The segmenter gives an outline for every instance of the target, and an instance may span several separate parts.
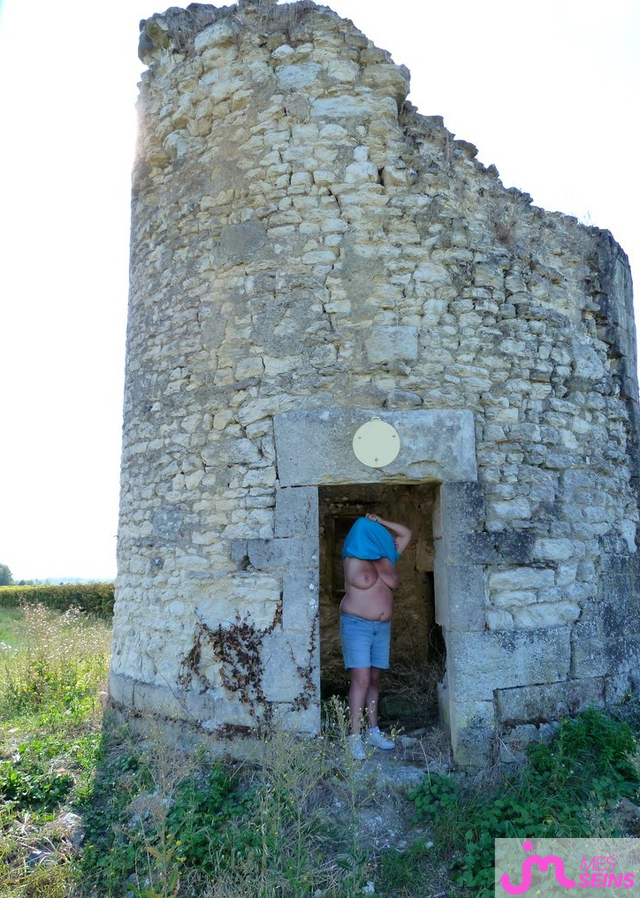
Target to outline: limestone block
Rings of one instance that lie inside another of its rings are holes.
[[[449,701],[448,716],[451,735],[452,754],[456,763],[462,767],[483,767],[490,763],[493,746],[495,727],[493,703],[489,701],[453,700]]]
[[[576,603],[559,601],[551,603],[533,603],[523,607],[514,607],[510,609],[516,626],[525,629],[548,628],[553,628],[565,623],[576,621],[580,615],[580,606]]]
[[[197,721],[218,717],[224,706],[223,695],[209,692],[201,693],[175,687],[170,689],[165,685],[158,685],[138,680],[134,685],[132,706],[140,713],[150,715],[154,714],[164,718],[175,719],[191,719]]]
[[[301,735],[316,736],[321,732],[321,717],[320,704],[316,696],[310,699],[308,704],[304,703],[292,707],[291,702],[275,703],[273,707],[273,720],[274,726],[279,727],[283,732]]]
[[[345,59],[328,59],[324,65],[328,78],[333,79],[350,84],[357,82],[360,72],[360,67],[356,62]]]
[[[362,84],[393,97],[399,109],[409,93],[409,85],[410,77],[408,69],[404,66],[398,66],[387,63],[381,63],[368,66],[362,71],[361,80]]]
[[[310,62],[303,62],[303,63],[284,65],[276,67],[275,72],[276,78],[278,85],[281,89],[292,89],[297,90],[311,85],[317,80],[322,68],[318,63]]]
[[[493,591],[535,590],[554,585],[555,581],[554,570],[526,567],[521,567],[492,572],[489,576],[489,587]]]
[[[283,586],[283,598],[282,627],[285,632],[311,633],[315,626],[318,613],[318,571],[316,567],[285,574]]]
[[[567,561],[575,556],[576,547],[571,539],[536,539],[533,550],[534,557],[541,560],[559,562]]]
[[[155,540],[170,543],[174,543],[183,535],[185,526],[184,521],[187,506],[183,505],[165,506],[158,508],[153,517],[153,533]]]
[[[216,22],[200,31],[196,36],[194,40],[194,48],[198,54],[210,48],[223,46],[231,44],[236,41],[237,25],[234,19],[227,17]]]
[[[393,326],[372,329],[365,343],[367,357],[372,364],[379,364],[411,361],[418,358],[418,328],[402,326]]]
[[[583,379],[598,380],[605,376],[605,371],[602,360],[594,348],[585,342],[584,343],[575,338],[572,342],[572,359],[576,375]]]
[[[414,181],[417,176],[415,171],[407,166],[402,160],[398,160],[395,164],[389,164],[385,165],[382,171],[382,181],[386,189],[397,187],[405,189]]]
[[[484,490],[482,484],[477,481],[473,480],[465,482],[447,482],[442,484],[440,495],[440,506],[443,525],[449,533],[466,533],[483,529],[485,517]]]
[[[517,520],[515,521],[528,520],[531,516],[531,506],[529,500],[525,497],[519,497],[508,501],[497,501],[488,503],[488,513],[491,518],[506,522]]]
[[[262,680],[262,686],[267,702],[291,702],[303,693],[307,693],[309,699],[316,701],[319,691],[319,655],[308,636],[295,637],[275,631],[264,638],[262,649],[262,658],[264,669]]]
[[[474,273],[474,283],[479,286],[502,290],[504,286],[504,271],[499,267],[484,263],[480,263],[475,266]]]
[[[259,570],[290,570],[294,568],[307,568],[317,560],[319,547],[317,539],[305,534],[301,536],[270,539],[250,539],[246,541],[249,560],[253,567]]]
[[[455,565],[437,564],[435,569],[436,619],[438,623],[449,630],[460,630],[464,631],[483,630],[485,626],[485,585],[484,572],[481,566],[470,564]]]
[[[163,142],[163,148],[166,155],[169,159],[178,159],[182,158],[189,152],[190,144],[190,135],[188,131],[184,129],[180,129],[169,134]]]
[[[374,163],[365,161],[350,163],[345,170],[345,181],[349,183],[372,182],[376,183],[378,180],[378,171],[377,167]]]
[[[386,473],[423,480],[455,481],[476,479],[475,436],[472,415],[466,412],[450,411],[396,411],[388,413],[341,408],[286,412],[274,417],[274,430],[277,450],[279,482],[283,486],[354,482],[376,482],[382,478],[381,470],[367,468],[359,462],[353,452],[352,443],[356,430],[375,415],[395,427],[401,439],[401,449],[397,458],[384,469]]]
[[[510,530],[512,531],[494,532],[493,536],[501,559],[504,563],[521,564],[534,560],[534,553],[535,535],[529,530]]]
[[[479,531],[456,533],[445,530],[445,535],[441,543],[440,549],[444,561],[449,564],[462,564],[469,563],[481,565],[486,564],[494,564],[501,561],[497,543],[492,533]]]
[[[553,683],[567,678],[571,662],[570,631],[568,625],[544,630],[474,632],[468,633],[458,631],[446,633],[447,653],[447,674],[450,690],[471,700],[486,701],[492,699],[494,689],[543,683]]]
[[[365,120],[375,116],[378,105],[373,98],[366,98],[361,95],[344,94],[339,96],[314,98],[311,102],[311,112],[314,117],[320,119],[360,119]]]
[[[488,630],[509,630],[514,629],[515,625],[512,614],[506,609],[493,607],[486,609],[485,614]]]
[[[451,276],[450,272],[446,266],[438,262],[432,261],[424,261],[418,264],[414,273],[414,279],[418,282],[425,282],[437,285],[442,285],[451,283]]]
[[[229,262],[239,262],[254,259],[255,255],[264,247],[267,237],[264,225],[257,221],[250,221],[243,224],[227,225],[222,229],[219,242],[213,247],[214,256],[218,264]]]
[[[498,760],[503,763],[518,763],[522,764],[527,761],[526,746],[541,741],[549,742],[558,731],[558,724],[554,723],[540,724],[536,723],[518,725],[511,728],[503,729],[500,736]]]
[[[601,623],[593,620],[577,621],[574,626],[572,634],[572,659],[571,672],[572,676],[579,679],[593,677],[601,677],[609,675],[614,669],[620,653],[625,651],[624,643],[620,644],[618,652],[610,652],[610,643],[604,631]]]
[[[496,691],[496,707],[497,721],[506,726],[512,726],[533,721],[537,723],[554,721],[566,716],[574,716],[586,707],[593,704],[601,705],[604,699],[605,680],[601,677],[594,677],[586,679],[570,680],[556,683],[500,689]]]
[[[281,537],[297,536],[304,533],[315,534],[317,539],[318,503],[318,489],[311,487],[281,487],[276,491],[275,524],[275,536]],[[313,526],[315,521],[315,530]]]
[[[537,591],[515,590],[513,591],[501,592],[492,595],[493,605],[499,609],[510,609],[512,618],[514,618],[516,610],[521,610],[521,606],[526,606],[535,603],[538,597]]]

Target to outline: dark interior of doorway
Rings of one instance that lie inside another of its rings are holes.
[[[412,542],[397,564],[400,585],[395,593],[391,649],[391,667],[383,677],[379,711],[382,725],[412,729],[432,725],[437,719],[437,685],[445,674],[445,650],[441,629],[436,622],[433,568],[434,552],[432,523],[437,484],[354,484],[319,487],[320,543],[320,627],[321,691],[323,702],[335,695],[345,699],[349,686],[349,673],[344,669],[338,627],[340,602],[344,594],[341,552],[344,538],[356,518],[372,511],[387,519],[406,523],[413,531]]]

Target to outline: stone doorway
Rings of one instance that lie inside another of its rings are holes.
[[[371,508],[387,508],[387,514],[406,519],[416,534],[412,552],[404,553],[410,570],[400,571],[401,579],[423,598],[421,611],[415,605],[404,628],[399,598],[395,632],[414,634],[410,617],[422,621],[415,642],[423,650],[433,640],[433,657],[440,655],[442,678],[438,691],[438,712],[449,734],[455,760],[476,765],[485,762],[495,727],[492,690],[470,665],[470,659],[482,664],[486,650],[483,643],[485,594],[484,569],[470,548],[488,537],[481,532],[482,498],[477,478],[474,419],[470,411],[452,410],[380,412],[340,408],[284,412],[273,419],[279,487],[276,496],[275,541],[290,563],[283,590],[283,629],[291,652],[305,658],[311,640],[314,688],[319,697],[331,687],[335,675],[335,692],[345,689],[346,679],[336,641],[336,620],[342,576],[337,556],[350,519]],[[363,465],[354,454],[352,440],[359,427],[375,416],[392,425],[400,436],[401,450],[396,459],[382,470]],[[309,730],[320,731],[321,701],[306,709]],[[404,689],[387,678],[384,694],[398,698]],[[438,627],[429,628],[430,619],[442,627],[442,639]],[[427,704],[435,717],[435,700]],[[442,661],[444,653],[446,643],[446,673]],[[396,671],[402,666],[392,659]],[[398,713],[387,705],[388,714]],[[319,601],[321,589],[327,594]]]
[[[437,685],[444,677],[445,661],[444,639],[435,614],[433,516],[437,495],[437,484],[378,484],[324,486],[319,488],[319,620],[320,634],[321,694],[323,702],[335,695],[346,697],[350,678],[343,664],[338,627],[340,601],[344,593],[341,556],[342,544],[351,525],[357,517],[374,511],[389,519],[407,523],[413,529],[414,539],[398,563],[400,585],[395,596],[394,619],[392,631],[391,668],[384,676],[380,707],[381,723],[406,728],[418,728],[434,723],[438,716]]]

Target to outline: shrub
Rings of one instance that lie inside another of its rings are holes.
[[[0,607],[16,608],[26,605],[39,604],[53,610],[64,612],[72,608],[109,619],[113,615],[114,597],[114,583],[92,583],[88,584],[72,584],[0,587]]]

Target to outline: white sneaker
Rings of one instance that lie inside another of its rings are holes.
[[[392,741],[384,737],[377,726],[368,729],[365,736],[364,740],[366,744],[382,750],[390,750],[395,748],[395,743]]]
[[[352,759],[360,761],[362,760],[366,760],[366,753],[360,735],[350,735],[348,739],[348,746]]]

